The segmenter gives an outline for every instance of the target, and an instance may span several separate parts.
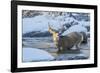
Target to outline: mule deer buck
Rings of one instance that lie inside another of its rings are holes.
[[[65,30],[64,31],[64,27],[62,30],[58,31],[54,29],[49,25],[47,26],[49,27],[48,31],[52,34],[53,40],[55,44],[58,49],[58,53],[59,52],[67,50],[70,50],[73,46],[77,46],[76,47],[78,51],[80,49],[80,45],[84,38],[83,33],[79,32],[72,32],[64,36],[59,36],[59,31],[61,35]],[[61,34],[61,32],[62,32],[62,33]]]

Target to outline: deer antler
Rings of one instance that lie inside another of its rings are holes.
[[[48,22],[49,31],[53,31],[58,32],[56,29],[52,28],[50,24]]]

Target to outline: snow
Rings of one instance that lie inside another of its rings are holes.
[[[52,60],[55,58],[50,54],[47,52],[46,51],[35,48],[23,48],[23,62],[28,62],[37,61],[41,61],[44,60],[42,61],[48,60],[46,61]]]
[[[71,27],[66,31],[62,34],[63,36],[72,32],[87,32],[87,29],[84,27],[80,25],[75,25]]]
[[[90,22],[86,21],[88,22],[84,21],[80,21],[79,23],[78,21],[79,25],[86,26],[90,26]]]
[[[79,25],[73,26],[69,29],[67,29],[69,30],[64,33],[65,35],[66,32],[70,33],[68,32],[76,31],[85,31],[86,32],[87,31],[85,27],[86,26],[90,26],[90,22],[88,21],[79,21],[73,18],[74,17],[63,16],[59,16],[55,17],[49,16],[45,14],[41,15],[39,15],[34,17],[28,18],[23,18],[23,33],[31,32],[34,31],[38,31],[43,32],[48,31],[48,24],[52,26],[53,28],[57,30],[64,24],[70,23],[69,24],[74,21],[75,23],[79,23],[77,24]]]
[[[56,21],[52,19],[46,19],[48,18],[43,15],[39,15],[41,16],[38,16],[30,18],[23,18],[23,33],[25,33],[33,31],[39,31],[43,32],[44,31],[48,31],[48,23],[50,23],[50,25],[54,26],[52,27],[57,27],[54,29],[56,29],[60,26],[56,24],[60,23],[58,22],[60,21]]]
[[[44,16],[40,15],[42,16],[38,16],[30,18],[24,18],[23,21],[23,33],[25,33],[33,31],[42,31],[46,26],[47,28],[47,23],[42,21],[47,21],[47,20]],[[42,26],[42,27],[41,28],[41,26]],[[45,30],[44,29],[44,31],[45,31]]]
[[[70,23],[74,21],[75,22],[79,22],[72,17],[67,17],[65,21],[65,23]]]
[[[71,23],[71,21],[75,21],[75,19],[73,18],[67,18],[67,16],[65,21],[63,20],[64,18],[64,16],[59,16],[54,19],[49,16],[44,15],[40,15],[35,17],[29,18],[23,18],[23,33],[25,33],[33,31],[42,31],[40,32],[48,31],[48,24],[50,24],[53,28],[57,30],[57,29],[61,27],[62,24],[67,23],[70,21]]]

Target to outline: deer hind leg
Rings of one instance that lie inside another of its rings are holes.
[[[80,43],[76,44],[77,51],[78,50],[80,50],[81,49],[80,44],[82,43]]]
[[[78,50],[83,48],[80,47],[80,46],[83,40],[83,35],[81,33],[81,39],[77,42],[76,47]]]

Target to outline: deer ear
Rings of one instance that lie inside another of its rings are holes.
[[[49,24],[48,23],[48,27],[51,28]]]
[[[49,23],[48,21],[48,27],[51,28],[50,24]]]
[[[52,28],[50,24],[48,22],[48,27],[50,31]]]

